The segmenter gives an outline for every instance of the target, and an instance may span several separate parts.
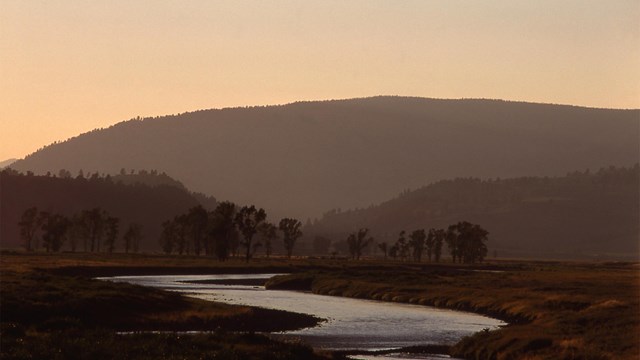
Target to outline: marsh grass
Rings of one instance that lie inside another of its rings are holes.
[[[3,254],[2,258],[0,316],[0,358],[5,359],[200,359],[205,358],[228,359],[318,359],[327,357],[314,353],[309,347],[298,344],[284,344],[253,333],[257,332],[282,331],[316,325],[321,320],[308,315],[243,306],[237,306],[184,297],[179,294],[135,285],[96,280],[88,277],[56,274],[54,264],[49,257],[38,255],[34,257],[22,256],[18,258],[27,260],[24,264]],[[204,331],[202,334],[179,334],[180,331]],[[97,267],[104,266],[104,261],[89,260]],[[72,264],[67,258],[62,264]],[[134,332],[127,335],[119,335],[123,332]],[[81,262],[82,266],[88,266],[86,262]],[[75,260],[72,266],[78,266]]]
[[[451,355],[472,359],[636,359],[640,356],[640,279],[637,264],[537,263],[524,263],[515,267],[508,263],[498,272],[472,271],[477,269],[466,267],[462,268],[422,266],[413,270],[364,270],[355,268],[338,271],[316,271],[277,277],[267,282],[267,287],[273,289],[291,288],[300,290],[307,283],[308,289],[318,294],[420,304],[484,314],[508,321],[510,325],[494,331],[484,331],[462,340],[452,348]]]
[[[259,338],[239,338],[228,330],[257,331],[303,325],[318,320],[289,313],[214,303],[185,298],[172,293],[125,284],[118,284],[92,280],[91,276],[162,274],[271,273],[284,272],[292,274],[269,280],[267,287],[309,290],[319,294],[412,303],[481,313],[505,320],[511,325],[494,331],[483,331],[464,339],[451,348],[451,355],[471,359],[636,359],[640,357],[640,267],[634,263],[568,263],[562,262],[504,261],[472,267],[459,265],[368,261],[351,262],[325,259],[256,259],[248,264],[240,261],[217,262],[209,258],[150,255],[94,254],[30,254],[5,252],[0,256],[2,289],[0,307],[2,358],[56,358],[54,344],[63,344],[62,354],[72,351],[83,355],[75,358],[100,358],[101,354],[112,354],[110,344],[121,344],[128,358],[202,358],[188,355],[193,347],[225,359],[243,358],[312,359],[314,355],[299,355],[310,350],[298,344],[281,344],[282,351],[273,350],[271,340]],[[187,337],[175,334],[140,334],[130,337],[115,335],[120,330],[213,330],[210,334]],[[136,343],[149,348],[147,353],[136,352]],[[181,348],[187,355],[182,357],[175,355]],[[31,352],[35,356],[21,356],[21,351]]]

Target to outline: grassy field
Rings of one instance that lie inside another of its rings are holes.
[[[508,321],[510,325],[495,331],[485,331],[464,339],[450,350],[451,355],[471,359],[638,359],[640,355],[640,278],[637,264],[604,264],[535,262],[519,263],[503,262],[484,269],[465,267],[414,265],[392,271],[371,269],[367,270],[346,268],[339,271],[313,271],[274,278],[267,283],[267,288],[308,290],[321,294],[420,304],[485,314]]]
[[[0,359],[110,359],[119,358],[142,359],[200,359],[205,358],[228,359],[327,359],[328,355],[314,353],[312,349],[301,344],[285,344],[253,333],[294,329],[316,325],[321,320],[310,316],[281,311],[223,304],[184,297],[178,294],[134,285],[96,280],[81,274],[83,269],[122,268],[137,263],[158,267],[167,260],[157,257],[136,257],[88,255],[29,255],[4,253],[1,257],[0,328]],[[207,333],[196,335],[187,335],[174,332],[201,330]],[[151,331],[168,331],[168,333],[148,333]],[[75,275],[61,274],[67,270]],[[119,332],[137,332],[124,335]],[[175,264],[164,267],[170,270]],[[182,259],[177,259],[176,263],[183,263]]]
[[[122,349],[122,358],[145,358],[300,359],[329,358],[329,354],[318,354],[300,344],[281,344],[259,335],[237,334],[231,330],[262,331],[308,326],[319,320],[301,315],[193,300],[171,293],[129,285],[91,280],[95,276],[135,274],[293,273],[269,281],[268,287],[307,290],[321,294],[413,303],[477,312],[506,320],[510,325],[499,330],[482,332],[464,339],[449,350],[452,355],[472,359],[636,359],[640,353],[640,274],[638,264],[619,263],[497,262],[472,267],[449,264],[437,265],[366,261],[353,262],[315,259],[257,259],[247,264],[241,261],[219,262],[205,258],[150,255],[62,254],[57,255],[10,253],[0,255],[2,285],[0,307],[2,358],[73,358],[84,359],[113,358],[115,348]],[[115,332],[137,330],[213,330],[209,333],[195,336],[174,333],[119,335]]]

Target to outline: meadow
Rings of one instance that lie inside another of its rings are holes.
[[[419,304],[479,313],[505,320],[509,325],[495,331],[483,331],[461,341],[445,351],[454,356],[469,359],[634,359],[640,354],[640,276],[638,263],[617,263],[498,261],[476,265],[412,263],[372,260],[352,261],[325,259],[255,259],[248,263],[238,260],[219,262],[210,258],[150,255],[96,254],[29,254],[5,251],[0,258],[2,286],[0,295],[2,358],[113,358],[117,349],[119,356],[129,358],[189,358],[213,357],[225,359],[305,359],[340,358],[341,354],[319,353],[302,344],[278,342],[255,332],[291,329],[315,325],[320,319],[299,314],[201,301],[162,291],[124,284],[93,280],[95,276],[158,274],[290,273],[270,280],[267,288],[307,290],[320,294]],[[206,333],[191,336],[177,331],[206,330]],[[149,330],[167,330],[149,334]],[[123,331],[134,332],[123,336]]]

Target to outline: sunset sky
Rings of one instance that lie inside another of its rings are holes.
[[[130,1],[46,1],[0,0],[0,160],[24,156],[44,145],[138,116],[151,116],[222,107],[287,103],[292,101],[388,95],[403,95],[443,98],[493,98],[614,108],[640,108],[640,1],[540,0],[428,1],[283,1]]]

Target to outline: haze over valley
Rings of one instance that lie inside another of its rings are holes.
[[[400,97],[375,97],[360,99],[294,103],[288,105],[199,111],[177,115],[126,121],[105,129],[99,129],[46,147],[10,165],[13,169],[41,174],[67,169],[75,175],[80,170],[116,174],[122,169],[144,169],[165,172],[184,183],[189,189],[243,204],[259,204],[276,216],[294,216],[302,219],[317,218],[330,209],[366,207],[389,199],[406,189],[414,189],[438,180],[466,177],[490,178],[528,176],[559,176],[578,169],[597,169],[610,166],[631,166],[638,162],[638,146],[639,110],[587,109],[582,107],[487,100],[447,100]]]

